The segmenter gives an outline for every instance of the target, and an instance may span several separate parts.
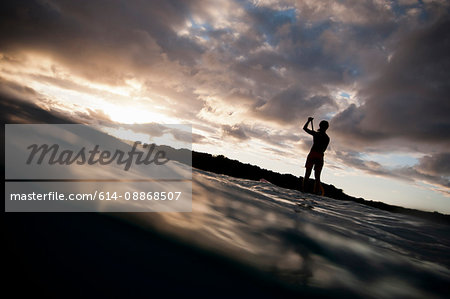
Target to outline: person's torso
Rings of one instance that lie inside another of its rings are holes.
[[[311,149],[311,151],[314,151],[320,153],[324,153],[327,148],[328,145],[330,140],[327,134],[319,131],[313,135],[313,145]]]

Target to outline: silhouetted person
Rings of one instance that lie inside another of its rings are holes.
[[[313,145],[307,158],[305,166],[306,168],[305,175],[302,184],[302,191],[306,190],[305,189],[305,184],[309,179],[313,167],[314,165],[315,177],[314,193],[317,193],[320,189],[321,194],[324,195],[324,190],[322,186],[320,181],[320,177],[324,162],[324,153],[328,145],[330,140],[329,136],[325,133],[329,126],[328,122],[324,120],[320,122],[318,131],[314,131],[313,122],[312,124],[313,118],[309,117],[303,128],[304,131],[313,136]],[[311,130],[307,128],[311,121]]]

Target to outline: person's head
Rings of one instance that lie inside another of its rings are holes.
[[[322,120],[319,124],[319,131],[324,132],[328,129],[329,125],[328,121]]]

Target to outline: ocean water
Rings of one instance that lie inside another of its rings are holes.
[[[139,213],[134,216],[136,221],[186,242],[250,267],[292,288],[322,290],[332,292],[338,291],[358,297],[377,298],[448,298],[450,281],[450,225],[431,222],[410,216],[392,213],[352,202],[342,201],[281,188],[271,184],[215,174],[193,169],[193,213]]]
[[[448,298],[450,293],[450,225],[431,222],[410,216],[392,213],[352,202],[341,201],[281,188],[268,183],[239,179],[198,170],[171,160],[167,165],[171,173],[186,174],[192,172],[192,212],[148,213],[117,213],[111,216],[124,218],[148,229],[181,241],[189,247],[199,248],[201,252],[209,252],[225,261],[240,265],[290,290],[296,295],[309,294],[326,294],[330,297],[393,298]],[[9,215],[9,238],[21,243],[27,254],[17,254],[22,259],[29,257],[28,262],[35,265],[29,269],[48,269],[49,274],[59,270],[60,260],[66,260],[65,252],[75,245],[82,246],[74,256],[81,252],[86,254],[73,260],[72,268],[81,263],[83,271],[88,268],[121,274],[122,270],[110,271],[109,265],[126,264],[126,257],[117,258],[114,251],[107,245],[112,238],[114,246],[122,246],[122,251],[131,252],[137,244],[148,245],[140,239],[132,239],[133,231],[107,230],[96,235],[94,231],[106,225],[104,220],[91,226],[84,223],[89,217],[82,214],[78,216],[70,215],[72,223],[64,218],[58,218],[59,214],[51,215],[33,213],[33,217],[26,215]],[[115,168],[96,168],[95,173],[71,168],[48,167],[47,176],[51,178],[64,178],[76,175],[88,178],[108,178]],[[128,265],[120,265],[138,278],[143,273],[164,269],[167,258],[175,267],[168,267],[165,271],[180,270],[179,260],[187,257],[177,253],[177,259],[168,257],[154,269],[141,269],[136,273],[133,265],[140,265],[139,255]],[[92,139],[119,148],[124,145],[97,132]],[[66,250],[40,250],[43,240],[58,247],[66,244]],[[132,184],[119,184],[113,182],[110,191],[131,190]],[[142,168],[134,174],[139,178],[149,178],[148,168]],[[222,271],[215,265],[201,268],[216,272]],[[181,270],[194,276],[200,272],[190,268]],[[155,202],[139,201],[132,204],[152,206]],[[151,255],[151,246],[142,246],[146,256]],[[29,250],[34,238],[38,238],[34,250]],[[92,246],[107,249],[97,251],[83,246]],[[39,274],[44,279],[39,284],[54,282]],[[152,283],[147,280],[140,286],[145,288]],[[103,254],[91,259],[91,254],[96,252]],[[92,267],[98,260],[103,261],[99,267]],[[74,189],[70,192],[84,192],[84,189]],[[163,183],[160,188],[174,188]],[[72,229],[68,234],[63,223]],[[79,228],[78,236],[72,232],[75,228]],[[54,258],[55,252],[61,253],[60,258]],[[171,248],[160,245],[161,251]],[[151,259],[150,267],[158,263]],[[175,278],[179,273],[169,273]],[[53,267],[47,261],[54,261]],[[57,230],[61,225],[63,232]]]

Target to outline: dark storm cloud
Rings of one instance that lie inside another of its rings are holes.
[[[448,16],[435,24],[423,30],[411,34],[400,41],[389,63],[382,71],[376,80],[360,91],[360,97],[365,99],[365,103],[359,107],[352,105],[335,117],[332,121],[336,133],[350,141],[361,141],[367,145],[380,140],[391,139],[405,139],[420,143],[428,143],[441,144],[445,147],[449,146],[450,136],[450,103],[449,99],[450,91],[450,36],[450,20]]]
[[[173,28],[182,24],[189,9],[182,1],[144,2],[134,2],[123,6],[121,1],[91,1],[82,3],[70,1],[2,1],[0,28],[2,37],[2,45],[1,50],[6,51],[28,48],[49,53],[70,65],[72,69],[93,78],[103,75],[105,80],[112,82],[117,82],[122,79],[127,70],[121,72],[120,68],[124,66],[138,70],[150,67],[160,59],[159,54],[166,53],[170,59],[179,61],[184,64],[192,64],[194,59],[202,52],[202,48],[189,39],[177,36]]]
[[[300,3],[284,9],[282,3],[273,7],[257,6],[248,8],[246,17],[252,25],[235,43],[234,51],[245,58],[232,65],[232,69],[245,76],[254,80],[262,92],[254,91],[256,112],[253,117],[285,124],[312,114],[317,114],[323,118],[326,114],[338,110],[330,94],[329,86],[345,86],[359,80],[363,72],[367,72],[374,66],[379,67],[381,61],[385,62],[386,54],[382,47],[383,42],[399,27],[392,13],[381,6],[371,1],[344,1],[340,3],[321,1]],[[272,49],[265,48],[258,51],[253,50],[261,48],[262,43],[267,43]],[[246,54],[253,51],[251,55]]]
[[[59,112],[53,111],[48,111],[44,110],[35,104],[23,100],[10,95],[6,94],[0,92],[0,118],[4,124],[12,124],[17,123],[22,124],[38,124],[43,123],[54,124],[75,123],[74,120]]]
[[[319,109],[325,106],[336,109],[337,107],[334,101],[327,96],[311,96],[302,90],[295,87],[289,88],[276,95],[265,104],[257,108],[258,112],[268,118],[272,118],[285,123],[291,123],[297,121],[301,121],[311,115]]]
[[[431,174],[436,175],[450,176],[450,153],[446,152],[448,153],[440,153],[430,156],[425,156],[421,158],[419,166],[422,171],[422,172]]]
[[[302,9],[272,7],[244,5],[247,11],[241,18],[249,26],[239,34],[238,39],[233,39],[232,34],[221,31],[220,40],[215,35],[209,35],[216,48],[207,50],[210,61],[223,63],[223,72],[230,75],[221,82],[225,91],[234,88],[247,89],[252,96],[246,103],[251,117],[263,121],[271,120],[283,125],[310,114],[319,114],[319,118],[337,109],[330,95],[329,85],[345,85],[355,80],[359,70],[357,62],[351,63],[355,56],[361,56],[356,49],[349,52],[349,48],[359,49],[365,44],[382,38],[375,34],[368,35],[376,30],[374,25],[364,24],[366,31],[362,32],[355,29],[357,25],[343,25],[337,21],[333,21],[328,17],[318,18],[317,22],[312,22]],[[352,38],[351,30],[355,31],[356,41],[349,47],[345,39]],[[209,73],[205,80],[217,80],[216,73]],[[365,9],[366,16],[370,16],[373,11],[369,4],[369,9]],[[378,22],[376,26],[380,26],[384,18],[377,18]],[[393,19],[386,28],[392,28],[394,23]],[[330,41],[334,35],[338,43]],[[321,5],[321,10],[326,10],[326,6]],[[203,74],[205,70],[201,70],[199,74]],[[358,42],[359,37],[363,42]],[[283,99],[283,95],[289,98]]]
[[[366,115],[364,110],[358,107],[354,104],[350,104],[347,108],[332,119],[332,128],[336,133],[338,135],[344,136],[344,141],[346,138],[350,141],[361,141],[365,145],[386,138],[386,136],[380,132],[376,131],[377,127],[364,127],[359,124],[364,120]]]

